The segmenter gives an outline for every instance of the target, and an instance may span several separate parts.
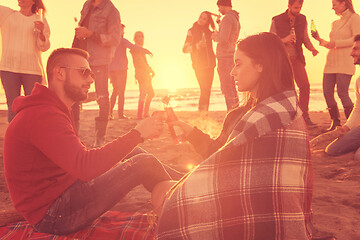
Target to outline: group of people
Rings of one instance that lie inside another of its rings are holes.
[[[81,141],[77,133],[77,126],[72,107],[86,98],[91,85],[94,81],[100,110],[96,122],[98,142],[103,141],[111,105],[107,91],[109,66],[113,47],[118,47],[116,55],[123,55],[129,45],[126,40],[121,40],[121,26],[120,15],[110,0],[87,0],[84,5],[72,48],[60,48],[53,51],[47,60],[46,71],[48,87],[36,83],[30,95],[18,97],[12,103],[13,116],[5,134],[4,145],[4,171],[11,198],[16,209],[33,227],[36,231],[60,235],[72,233],[90,225],[94,220],[111,208],[136,186],[141,184],[152,193],[152,201],[158,217],[155,239],[311,239],[310,219],[313,184],[313,173],[307,126],[312,123],[308,116],[308,81],[301,47],[303,43],[315,56],[317,52],[308,39],[306,17],[300,13],[303,0],[289,0],[288,11],[273,18],[271,31],[249,36],[235,44],[238,32],[230,35],[232,40],[222,41],[224,35],[219,32],[217,54],[219,76],[234,80],[233,84],[221,79],[222,88],[229,111],[224,121],[220,135],[214,139],[197,128],[178,120],[170,122],[183,130],[185,138],[204,159],[197,167],[187,173],[179,172],[166,165],[138,146],[141,142],[159,137],[164,127],[164,118],[160,115],[145,118],[132,130],[100,148],[88,149]],[[333,24],[333,30],[329,42],[320,38],[318,33],[313,35],[322,45],[330,49],[324,81],[334,77],[333,82],[339,85],[345,74],[352,76],[351,72],[342,73],[338,64],[346,64],[345,60],[339,62],[331,60],[339,55],[345,59],[345,51],[354,58],[354,64],[360,64],[360,35],[352,36],[357,31],[359,15],[355,14],[350,0],[333,0],[333,8],[342,18]],[[210,13],[203,12],[188,34],[186,49],[190,49],[194,68],[200,84],[214,74],[214,54],[207,65],[199,64],[198,59],[210,57],[211,51]],[[36,14],[39,9],[44,9],[39,0],[23,0],[19,2],[21,11],[16,11],[0,6],[0,25],[2,34],[6,33],[8,22],[23,18],[31,23],[25,24],[35,36],[33,54],[48,48],[48,27],[45,20],[37,21],[40,16]],[[343,141],[347,135],[349,141],[358,140],[359,104],[356,105],[346,125],[333,131],[349,132],[328,147],[327,152],[338,152],[337,146],[349,145]],[[226,15],[220,23],[220,28],[226,26],[230,29],[240,30],[229,0],[219,0],[217,4],[221,13]],[[144,96],[142,100],[142,114],[147,115],[148,101],[154,96],[146,82],[151,81],[152,69],[146,66],[149,76],[144,77],[140,71],[135,73],[139,83],[144,80]],[[144,36],[138,31],[133,51],[140,56],[134,58],[134,63],[145,66],[144,56],[151,53],[142,47]],[[110,69],[113,84],[123,89],[118,73],[120,68],[115,67]],[[233,109],[238,103],[237,93],[226,87],[237,85],[237,91],[246,93],[246,101]],[[201,101],[201,110],[209,107],[206,91]],[[305,86],[298,101],[294,79],[299,86]],[[10,81],[4,68],[7,58],[2,58],[1,73],[5,72],[5,81]],[[357,100],[360,101],[360,90],[357,88]],[[17,44],[5,39],[4,44]]]
[[[214,70],[217,58],[217,66],[222,92],[225,98],[227,109],[229,111],[239,106],[239,100],[233,76],[230,73],[234,65],[233,58],[234,58],[235,46],[239,36],[240,30],[239,13],[232,9],[232,5],[231,0],[220,0],[216,2],[219,7],[219,11],[223,16],[222,20],[218,19],[219,27],[218,32],[212,17],[213,14],[208,11],[202,12],[198,19],[188,31],[183,49],[183,53],[191,53],[192,66],[195,72],[196,77],[200,87],[199,111],[208,111],[214,74]],[[213,46],[212,41],[217,42],[216,55],[213,50]]]

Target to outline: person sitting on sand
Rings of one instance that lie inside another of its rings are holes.
[[[288,55],[279,37],[272,33],[261,33],[246,38],[239,42],[235,56],[235,66],[232,71],[239,92],[248,92],[248,103],[232,111],[226,116],[220,136],[214,140],[200,130],[180,121],[172,123],[182,127],[187,139],[201,155],[207,158],[196,168],[174,185],[166,195],[162,209],[158,205],[159,217],[156,239],[302,239],[311,239],[309,227],[313,185],[313,175],[308,136],[295,91],[292,68]]]
[[[16,115],[7,128],[4,141],[4,171],[10,195],[16,210],[39,232],[61,235],[72,233],[89,225],[97,218],[112,207],[132,189],[136,186],[142,184],[150,193],[161,181],[178,180],[183,175],[162,164],[153,156],[136,147],[140,143],[147,139],[151,139],[159,136],[163,128],[163,123],[151,117],[139,123],[136,127],[114,141],[96,149],[88,149],[80,140],[75,129],[71,113],[71,107],[75,102],[85,100],[89,89],[94,80],[94,75],[87,61],[89,54],[83,50],[61,48],[52,52],[47,63],[48,88],[44,86],[37,84],[30,96],[16,98],[13,105]]]
[[[360,76],[356,81],[355,91],[356,93],[356,102],[354,108],[347,121],[343,126],[339,126],[334,130],[342,136],[336,139],[326,147],[325,151],[328,155],[333,156],[337,156],[345,154],[351,152],[355,152],[354,159],[356,160],[360,160],[360,107]],[[352,50],[351,55],[354,60],[354,65],[360,65],[360,34],[355,36]]]

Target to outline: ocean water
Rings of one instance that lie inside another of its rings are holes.
[[[170,102],[175,111],[198,111],[198,101],[200,93],[199,88],[189,88],[187,89],[179,89],[172,91],[164,89],[155,89],[155,96],[151,104],[151,109],[153,110],[157,108],[161,105],[161,98],[166,95],[170,95]],[[326,104],[323,96],[321,84],[311,84],[309,111],[326,111]],[[212,111],[226,111],[226,107],[224,98],[219,87],[213,87],[212,89],[209,110]],[[126,90],[125,95],[125,110],[133,110],[137,109],[137,105],[139,92],[138,90]],[[6,99],[4,93],[0,93],[0,110],[7,110]],[[98,109],[97,103],[94,101],[83,104],[83,109]],[[350,88],[349,92],[352,100],[355,101],[355,93],[353,88]],[[336,93],[335,92],[335,97],[341,109],[341,103]],[[111,86],[109,90],[111,95],[112,90]],[[115,111],[117,108],[115,105]]]

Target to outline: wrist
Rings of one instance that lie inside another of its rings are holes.
[[[135,128],[130,131],[134,132],[135,135],[139,138],[140,142],[144,142],[145,140],[145,139],[142,135],[140,131]]]

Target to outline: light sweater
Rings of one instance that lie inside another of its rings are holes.
[[[35,14],[29,16],[25,16],[18,11],[13,10],[7,7],[0,6],[0,26],[2,41],[2,52],[0,62],[0,70],[18,73],[42,75],[43,71],[41,56],[41,52],[44,52],[50,48],[50,40],[49,42],[50,31],[49,26],[45,18],[43,18],[44,26],[45,24],[43,33],[45,37],[45,41],[40,40],[38,31],[34,31],[34,21],[40,21],[40,16]]]
[[[356,96],[356,100],[353,111],[352,112],[346,123],[344,125],[352,129],[359,126],[360,124],[360,76],[356,81],[355,90]]]
[[[335,43],[335,48],[329,50],[324,70],[324,73],[339,73],[351,75],[355,74],[355,68],[352,57],[350,55],[355,35],[360,34],[360,17],[357,13],[353,13],[349,10],[345,10],[340,16],[340,19],[333,22],[330,34],[330,41]]]

